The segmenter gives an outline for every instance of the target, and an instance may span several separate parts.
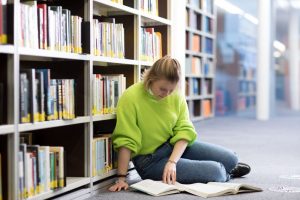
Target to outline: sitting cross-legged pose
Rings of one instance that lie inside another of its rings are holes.
[[[250,168],[247,164],[238,162],[238,158],[235,152],[220,146],[200,141],[196,141],[197,134],[193,125],[189,118],[189,114],[186,100],[177,87],[180,80],[180,65],[178,61],[169,56],[165,56],[155,62],[151,68],[145,72],[142,82],[137,83],[128,88],[123,94],[119,100],[117,107],[117,121],[112,137],[114,149],[118,152],[118,164],[117,175],[118,179],[115,184],[108,189],[111,191],[118,191],[128,188],[126,177],[130,159],[132,159],[135,168],[142,179],[162,180],[164,183],[173,184],[177,181],[181,183],[193,183],[200,182],[204,183],[212,181],[219,182],[225,182],[233,178],[245,175],[250,172]]]

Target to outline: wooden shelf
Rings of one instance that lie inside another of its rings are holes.
[[[110,0],[94,0],[94,13],[96,13],[100,11],[100,13],[104,13],[107,15],[123,15],[130,14],[137,15],[139,14],[139,10],[114,2]]]
[[[95,115],[91,118],[94,118],[92,119],[94,122],[98,121],[102,121],[107,120],[116,119],[116,114],[106,114],[104,115]]]
[[[156,26],[167,25],[171,25],[171,21],[167,19],[157,16],[149,14],[145,12],[141,12],[141,16],[142,24],[146,25],[147,26]]]
[[[203,95],[191,95],[193,96],[188,96],[187,95],[186,100],[196,100],[204,98],[201,96]]]
[[[186,30],[187,31],[192,33],[195,34],[207,37],[213,39],[215,39],[215,36],[213,34],[202,31],[197,30],[193,28],[187,27]]]
[[[0,125],[0,135],[2,135],[13,134],[14,132],[14,125]]]
[[[14,46],[12,45],[0,45],[0,53],[3,54],[1,53],[6,54],[13,54],[14,52]]]
[[[73,125],[77,124],[88,123],[90,120],[90,118],[86,116],[87,117],[78,117],[74,119],[70,120],[55,120],[42,122],[30,123],[19,124],[19,130],[20,132],[37,130],[42,129],[58,127],[65,126]]]
[[[82,177],[67,177],[67,180],[66,187],[55,190],[54,190],[40,194],[30,198],[27,199],[30,200],[41,200],[54,197],[56,196],[70,191],[83,186],[86,185],[90,184],[90,178]]]
[[[140,64],[143,66],[149,67],[153,65],[154,62],[145,61],[141,61]]]
[[[197,13],[204,15],[211,18],[211,19],[215,19],[215,16],[210,13],[209,13],[198,8],[196,8],[192,5],[191,4],[187,4],[186,7],[192,10]]]
[[[86,61],[90,60],[90,56],[88,55],[72,53],[63,52],[57,51],[53,51],[41,49],[37,49],[20,47],[19,50],[20,56],[26,57],[24,58],[27,60],[33,59],[52,58],[60,59],[77,60],[81,60]],[[30,58],[25,58],[28,57]]]
[[[127,59],[115,58],[100,56],[92,56],[93,62],[94,64],[98,64],[100,65],[105,63],[110,64],[129,65],[138,65],[139,63],[139,61],[135,60]]]
[[[190,74],[186,74],[185,77],[192,78],[201,78],[204,76],[202,75],[198,75]]]

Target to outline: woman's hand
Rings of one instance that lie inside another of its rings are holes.
[[[162,179],[164,183],[171,184],[175,184],[176,180],[176,162],[172,161],[169,160],[166,164],[164,170]]]
[[[117,191],[121,191],[122,189],[127,190],[129,186],[127,182],[125,180],[119,179],[120,180],[116,181],[116,183],[109,188],[109,191],[113,192]]]

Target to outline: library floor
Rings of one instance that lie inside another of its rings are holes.
[[[219,197],[210,199],[229,200],[227,199],[246,200],[252,199],[259,200],[280,200],[300,200],[300,160],[299,156],[300,148],[300,112],[297,113],[283,110],[277,112],[276,116],[269,121],[265,122],[255,120],[254,118],[245,116],[241,117],[218,117],[214,119],[203,121],[195,124],[199,135],[198,139],[205,141],[222,145],[235,150],[239,154],[240,160],[250,164],[252,168],[251,173],[244,178],[233,179],[232,182],[249,183],[263,188],[263,192]],[[128,191],[124,191],[112,193],[105,190],[88,199],[95,200],[101,199],[110,200],[120,200],[124,199],[137,200],[141,199],[146,200],[155,198],[138,192]],[[155,199],[177,200],[181,199],[190,200],[195,200],[200,198],[187,194],[176,194],[162,197],[156,197]],[[284,175],[294,177],[294,179],[290,179],[284,178]],[[298,189],[298,193],[295,193],[296,189]]]

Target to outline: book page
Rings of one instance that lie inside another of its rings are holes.
[[[262,191],[262,189],[258,187],[246,184],[238,183],[232,183],[224,182],[226,183],[218,182],[209,182],[208,184],[221,186],[233,189],[234,191],[235,189],[235,193],[250,192],[258,191]]]
[[[217,185],[212,185],[200,183],[196,183],[192,184],[181,184],[181,189],[183,189],[187,192],[192,194],[206,198],[208,197],[219,196],[226,194],[233,193],[234,191],[232,189]]]
[[[177,186],[174,185],[169,185],[164,183],[160,181],[155,181],[148,179],[147,179],[131,185],[132,188],[136,189],[154,196],[158,196],[170,194],[177,193],[181,192],[175,187]]]

